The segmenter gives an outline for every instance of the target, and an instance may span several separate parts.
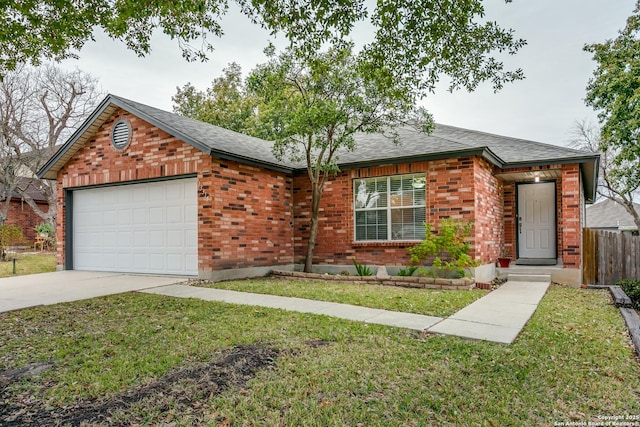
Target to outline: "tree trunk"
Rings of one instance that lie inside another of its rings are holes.
[[[55,228],[56,224],[57,208],[57,202],[55,194],[54,196],[47,195],[47,201],[48,211],[44,212],[31,197],[23,193],[23,199],[36,214],[40,217],[43,222],[52,224]]]
[[[630,201],[625,200],[623,205],[627,211],[631,216],[636,226],[638,231],[640,231],[640,216],[636,210],[634,204],[632,200]]]
[[[310,230],[305,261],[304,272],[308,273],[312,272],[313,258],[314,251],[317,237],[318,227],[319,226],[318,222],[320,202],[322,193],[322,189],[318,187],[317,183],[312,183],[312,204],[311,209]]]

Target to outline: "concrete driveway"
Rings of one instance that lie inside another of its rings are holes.
[[[103,272],[75,271],[60,271],[58,272],[46,273],[5,278],[0,278],[0,312],[4,312],[41,305],[47,305],[139,290],[183,282],[189,278],[184,277],[143,275]]]

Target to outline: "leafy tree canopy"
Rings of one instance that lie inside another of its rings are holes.
[[[310,272],[318,226],[318,215],[321,197],[327,178],[338,171],[337,163],[340,152],[356,150],[355,133],[386,133],[394,139],[397,126],[410,123],[428,132],[433,123],[426,111],[415,107],[419,90],[410,82],[399,80],[388,68],[371,62],[363,53],[355,55],[352,43],[341,43],[324,52],[302,55],[292,48],[276,56],[275,49],[266,49],[271,60],[256,67],[248,76],[243,86],[239,67],[232,63],[206,92],[198,92],[190,85],[183,87],[173,99],[176,104],[174,111],[214,124],[273,141],[273,152],[278,159],[291,161],[306,166],[311,188],[311,213],[305,270]]]
[[[597,66],[592,79],[588,82],[586,103],[598,111],[601,127],[601,149],[605,151],[612,147],[616,152],[614,163],[620,166],[625,162],[632,161],[637,171],[640,164],[640,25],[640,2],[638,2],[633,13],[628,19],[625,28],[621,30],[616,38],[600,43],[585,46],[585,50],[592,53]],[[619,169],[617,174],[625,174],[625,170]]]
[[[199,92],[190,82],[181,88],[177,88],[177,93],[172,98],[174,105],[174,112],[184,116],[223,127],[231,130],[259,137],[268,136],[259,134],[255,124],[258,100],[245,90],[241,67],[236,63],[231,63],[223,71],[223,75],[214,80],[211,87]]]
[[[365,6],[365,0],[235,0],[234,2],[250,20],[277,35],[285,37],[296,50],[308,54],[347,38],[357,23],[371,22],[375,33],[373,40],[362,49],[372,64],[386,67],[398,77],[413,80],[423,92],[432,90],[440,75],[449,75],[451,88],[465,88],[472,91],[481,81],[491,81],[497,91],[504,83],[522,78],[521,70],[505,71],[502,63],[491,56],[498,52],[514,53],[524,44],[523,40],[515,38],[512,30],[505,30],[494,22],[479,22],[485,17],[481,0],[379,0],[373,10]],[[4,25],[0,26],[0,75],[22,63],[38,63],[43,59],[59,59],[72,56],[91,38],[94,30],[102,30],[111,38],[123,41],[127,47],[142,56],[151,52],[150,38],[154,30],[159,29],[177,41],[186,60],[203,59],[214,46],[206,39],[207,35],[222,36],[222,20],[230,5],[230,0],[156,1],[122,0],[44,0],[3,2],[0,11]],[[199,49],[188,44],[195,41],[203,43]]]

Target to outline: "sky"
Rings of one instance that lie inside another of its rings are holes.
[[[526,79],[505,85],[500,92],[494,93],[490,84],[484,84],[471,93],[464,91],[448,92],[444,83],[422,102],[438,123],[559,145],[568,145],[575,122],[581,120],[597,122],[596,113],[584,104],[585,88],[596,66],[589,53],[583,51],[583,45],[601,42],[615,37],[633,11],[636,0],[514,0],[510,4],[500,0],[486,0],[486,19],[497,21],[502,27],[513,29],[517,37],[526,39],[528,44],[515,55],[504,58],[506,69],[523,68]],[[231,10],[223,22],[225,34],[221,39],[210,38],[216,48],[208,62],[188,62],[182,58],[178,43],[161,34],[153,35],[151,54],[142,59],[126,49],[125,44],[111,40],[99,32],[95,34],[96,41],[87,43],[79,53],[79,59],[64,61],[63,68],[78,68],[95,76],[104,91],[172,112],[172,98],[177,89],[190,81],[197,89],[204,90],[229,62],[236,61],[246,73],[267,59],[262,51],[270,39],[268,33],[253,25],[239,12]],[[353,38],[356,44],[366,42],[372,33],[365,25],[356,28]],[[276,38],[275,45],[284,46]]]

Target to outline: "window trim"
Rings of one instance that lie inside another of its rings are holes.
[[[427,205],[426,194],[427,190],[426,185],[426,172],[421,172],[417,173],[400,174],[388,175],[353,178],[352,185],[353,196],[351,202],[353,210],[353,243],[357,245],[376,244],[395,244],[405,242],[418,242],[423,239],[402,239],[396,240],[392,239],[392,216],[391,214],[393,210],[425,208],[425,223],[426,221],[426,213]],[[391,206],[391,178],[398,178],[402,179],[402,177],[422,178],[424,183],[425,198],[423,204],[419,205],[405,206],[399,206],[395,207]],[[387,206],[382,208],[356,208],[356,193],[357,195],[356,183],[361,180],[378,180],[382,178],[386,179],[387,191]],[[387,212],[387,239],[381,240],[380,239],[372,240],[367,239],[361,240],[357,240],[357,224],[356,215],[358,212],[381,211],[384,210]]]

